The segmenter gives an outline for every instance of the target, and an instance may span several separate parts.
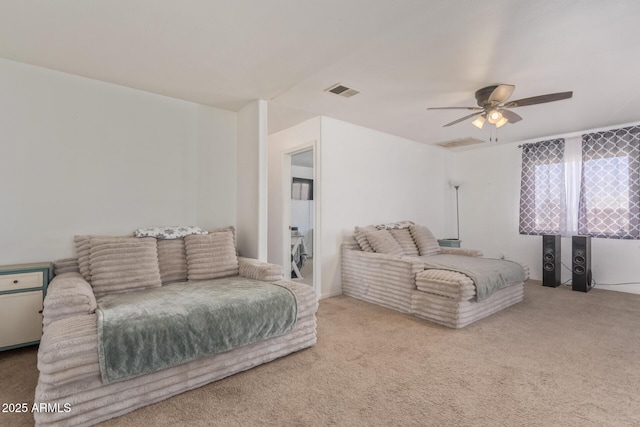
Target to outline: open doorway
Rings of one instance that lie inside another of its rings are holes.
[[[292,280],[314,286],[314,242],[316,201],[315,195],[314,151],[312,147],[303,151],[296,152],[291,154],[291,166],[289,200],[290,223],[288,228],[290,232],[291,274]]]

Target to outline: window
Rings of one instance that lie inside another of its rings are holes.
[[[522,171],[520,208],[520,234],[553,234],[565,228],[565,201],[566,197],[564,171],[564,139],[556,139],[523,145],[522,162],[523,160]]]
[[[520,213],[520,234],[578,234],[607,238],[640,239],[640,125],[616,130],[586,134],[580,139],[570,140],[558,139],[527,144],[523,147]]]
[[[631,127],[616,130],[582,135],[582,169],[580,199],[578,218],[578,233],[598,237],[632,239],[640,238],[640,127]]]

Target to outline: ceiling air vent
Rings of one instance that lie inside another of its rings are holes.
[[[484,141],[470,137],[465,137],[437,143],[437,145],[447,148],[456,148],[471,145],[479,144],[484,143]]]
[[[359,94],[360,92],[356,90],[339,83],[325,90],[325,91],[338,95],[348,98],[353,96]]]

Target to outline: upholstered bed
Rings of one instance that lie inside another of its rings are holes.
[[[388,225],[382,224],[378,229],[372,226],[361,228],[357,227],[354,236],[347,237],[342,245],[341,261],[342,287],[344,294],[417,316],[451,328],[461,328],[521,301],[524,296],[524,283],[529,277],[529,268],[519,263],[515,264],[521,272],[515,279],[504,281],[503,287],[483,298],[479,299],[476,285],[471,277],[460,272],[428,266],[430,257],[440,254],[456,255],[464,257],[482,257],[482,252],[472,249],[439,247],[437,241],[426,227],[416,226],[411,222],[404,221]],[[386,235],[383,243],[377,241],[381,233],[376,233],[373,239],[365,239],[373,231],[387,230],[385,227],[397,227],[399,223],[401,228],[390,228],[389,233],[397,243],[397,248]],[[415,232],[398,232],[415,226]],[[377,253],[374,246],[383,251]]]

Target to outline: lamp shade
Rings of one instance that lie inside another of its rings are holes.
[[[496,128],[499,128],[503,126],[508,123],[508,119],[506,117],[502,116],[495,124]]]
[[[479,116],[471,123],[480,129],[482,129],[484,124],[486,120],[484,116],[480,115],[482,116]]]
[[[503,116],[498,110],[494,109],[492,109],[487,113],[487,117],[490,124],[495,124],[503,118]]]

